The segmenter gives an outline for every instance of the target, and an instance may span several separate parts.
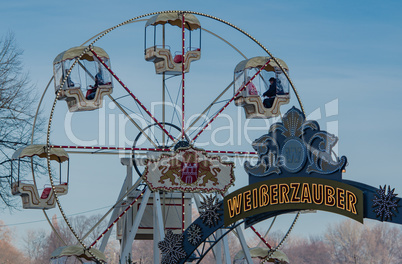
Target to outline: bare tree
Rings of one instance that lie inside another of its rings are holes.
[[[9,33],[0,39],[0,199],[0,208],[4,208],[7,206],[15,206],[10,192],[11,168],[10,160],[12,155],[15,150],[23,146],[30,144],[32,127],[35,114],[34,102],[35,100],[35,94],[34,87],[29,83],[28,74],[23,72],[22,55],[22,50],[17,47],[15,38],[12,33]]]
[[[328,244],[324,241],[323,237],[319,236],[311,237],[309,239],[296,237],[288,239],[288,240],[283,248],[283,250],[287,255],[291,263],[306,264],[322,264],[331,263],[331,252]]]
[[[43,230],[29,230],[26,235],[27,236],[23,238],[24,244],[25,254],[27,255],[30,264],[38,264],[45,263],[49,260],[44,259],[44,253],[46,241],[46,236],[47,238],[46,232]]]
[[[367,224],[363,225],[359,223],[349,220],[345,221],[329,227],[325,235],[327,242],[330,247],[332,258],[330,263],[355,263],[386,264],[396,264],[401,263],[402,260],[400,252],[402,251],[401,239],[402,235],[401,229],[395,227],[391,227],[389,224],[381,223],[374,225]]]
[[[57,233],[57,234],[52,230],[49,235],[41,231],[34,231],[28,232],[26,237],[24,240],[25,244],[25,248],[31,264],[44,263],[48,262],[52,253],[55,250],[60,247],[68,245],[76,245],[78,242],[63,219],[59,221],[55,214],[52,218],[52,223]],[[87,216],[79,215],[69,219],[70,223],[73,227],[79,237],[81,238],[98,222],[102,215],[93,215]],[[106,224],[103,220],[84,241],[87,247],[97,238],[106,227]]]
[[[4,226],[2,221],[0,219],[0,263],[13,264],[27,263],[27,259],[22,252],[12,245],[12,243],[14,235],[12,231],[6,226]]]

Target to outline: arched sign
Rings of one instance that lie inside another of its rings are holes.
[[[341,182],[317,178],[289,177],[291,178],[268,180],[252,184],[238,190],[226,196],[224,202],[225,208],[224,221],[226,226],[241,219],[262,213],[275,211],[288,210],[300,210],[311,209],[327,211],[343,215],[363,223],[363,192],[357,188]]]
[[[283,116],[282,122],[275,123],[270,128],[268,133],[257,139],[252,144],[259,156],[258,162],[253,166],[247,161],[244,166],[249,178],[249,185],[238,190],[224,197],[224,225],[228,226],[241,219],[246,218],[246,225],[251,225],[273,216],[289,211],[296,211],[310,209],[328,211],[346,216],[362,223],[364,218],[369,218],[402,224],[402,216],[398,213],[399,199],[392,188],[384,186],[379,189],[360,183],[342,179],[342,173],[348,161],[345,156],[337,157],[332,150],[338,140],[336,136],[321,130],[319,124],[315,121],[306,121],[303,113],[294,107]]]

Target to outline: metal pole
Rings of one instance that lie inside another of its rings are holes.
[[[156,264],[160,263],[160,252],[158,246],[159,241],[161,240],[160,237],[160,232],[158,222],[158,213],[156,203],[157,205],[158,201],[160,202],[159,196],[159,192],[157,190],[155,193],[154,191],[153,204],[153,263]]]
[[[162,77],[162,120],[163,128],[165,128],[165,72],[163,72]],[[163,40],[163,49],[165,49],[165,25],[163,25],[163,30],[162,34]],[[165,133],[162,133],[162,139],[163,145],[165,142]]]
[[[236,229],[243,251],[245,255],[246,260],[248,264],[253,264],[253,263],[248,246],[247,245],[243,232],[240,226],[237,226]]]
[[[140,207],[138,211],[134,220],[134,222],[128,236],[125,244],[121,254],[121,259],[125,259],[129,254],[131,251],[133,242],[136,234],[138,230],[139,225],[143,216],[148,201],[151,193],[150,189],[148,188],[145,193],[142,199]]]
[[[185,15],[186,14],[182,13],[182,134],[181,139],[184,139],[185,135]]]
[[[223,240],[224,255],[225,261],[226,264],[231,264],[231,258],[229,248],[228,236],[226,236],[228,235],[224,236],[222,240]]]

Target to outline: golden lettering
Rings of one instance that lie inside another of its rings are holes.
[[[298,191],[299,193],[300,183],[291,183],[290,186],[292,188],[293,192],[291,198],[291,203],[300,203],[300,197],[297,197]]]
[[[345,198],[344,196],[345,190],[338,188],[336,189],[337,193],[337,202],[336,200],[337,207],[343,210],[345,209],[345,205],[344,202]]]
[[[270,195],[271,205],[277,204],[278,202],[278,185],[276,184],[272,185],[270,185]]]
[[[253,200],[252,198],[253,205],[253,209],[257,208],[258,206],[258,190],[259,189],[255,188],[253,190]]]
[[[301,191],[301,203],[311,203],[312,201],[310,190],[308,183],[303,183]]]
[[[279,184],[279,203],[281,204],[285,203],[289,203],[289,201],[288,194],[290,189],[288,185],[286,184]]]
[[[236,197],[235,195],[232,199],[228,199],[227,201],[229,210],[229,214],[230,218],[234,217],[236,215],[240,214],[241,210],[241,200],[242,194],[240,194]]]
[[[324,197],[323,192],[323,185],[321,184],[312,184],[313,202],[318,205],[323,203],[324,199],[322,198]]]
[[[346,191],[346,199],[347,201],[346,206],[346,210],[353,213],[353,214],[357,214],[357,211],[355,206],[357,202],[357,198],[355,194],[347,190]]]
[[[325,205],[330,206],[334,206],[336,203],[336,199],[334,198],[335,194],[335,189],[331,186],[325,185],[324,190],[325,188]]]
[[[244,205],[243,207],[245,212],[251,210],[252,208],[251,203],[250,205],[251,200],[250,195],[251,195],[251,191],[249,190],[245,192],[244,193],[244,197],[243,202],[244,200]]]
[[[260,207],[263,207],[269,204],[269,200],[268,187],[266,184],[264,184],[260,186],[259,193],[260,191],[259,203]]]

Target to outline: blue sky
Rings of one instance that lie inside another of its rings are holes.
[[[307,114],[313,113],[321,115],[320,125],[325,129],[327,124],[337,124],[339,133],[339,154],[347,156],[349,164],[345,178],[366,183],[374,186],[389,184],[396,189],[396,193],[402,194],[402,185],[400,164],[402,144],[401,136],[402,92],[402,19],[400,15],[402,3],[398,1],[245,1],[129,1],[3,1],[0,11],[0,36],[10,31],[14,32],[19,46],[24,52],[25,69],[30,72],[31,79],[41,94],[52,74],[52,61],[58,53],[73,46],[77,46],[99,32],[133,17],[150,12],[166,10],[189,10],[207,13],[229,21],[250,33],[274,54],[285,61],[289,67],[292,79],[302,99]],[[72,157],[73,166],[80,177],[71,178],[77,189],[71,188],[69,195],[79,197],[83,190],[78,186],[92,183],[85,175],[94,175],[102,179],[101,185],[98,181],[95,190],[84,204],[77,206],[77,200],[65,201],[71,214],[112,204],[119,187],[109,190],[102,187],[105,183],[114,183],[115,174],[125,174],[116,157],[102,158],[91,166],[80,161],[81,157]],[[137,37],[122,29],[113,33],[103,42],[112,58],[112,64],[118,72],[125,76],[127,81],[145,86],[153,80],[141,78],[140,70],[127,54],[141,54],[142,50],[134,42]],[[296,233],[313,234],[324,229],[326,225],[344,218],[326,213],[303,215],[295,229]],[[219,44],[215,48],[210,48],[211,55],[205,54],[205,59],[211,59],[216,66],[229,71],[235,67],[234,61],[242,59],[238,57],[232,58],[221,52]],[[43,219],[40,212],[22,211],[11,214],[2,211],[0,218],[8,224]],[[205,20],[209,30],[216,30],[246,50],[252,57],[262,51],[253,46],[247,51],[247,40],[224,30],[221,26]],[[200,71],[199,77],[191,77],[198,81],[207,78],[211,82],[223,80],[223,75]],[[337,99],[338,113],[329,117],[324,106]],[[96,117],[89,114],[77,117],[77,126],[81,126],[89,118]],[[102,162],[112,164],[108,175],[102,175]],[[48,116],[52,99],[50,94],[43,113]],[[58,105],[56,112],[61,117],[65,116],[66,107]],[[20,231],[39,226],[33,224],[17,226]],[[54,135],[54,140],[64,141],[65,135],[61,134]],[[127,80],[131,74],[127,69],[132,69],[137,79]],[[244,183],[244,176],[238,175],[239,182]],[[189,104],[190,111],[198,106]],[[63,122],[55,123],[58,127],[63,127]],[[238,111],[233,106],[230,111]],[[88,135],[81,131],[82,137]],[[143,38],[142,32],[137,38]],[[198,69],[194,63],[194,72]]]

